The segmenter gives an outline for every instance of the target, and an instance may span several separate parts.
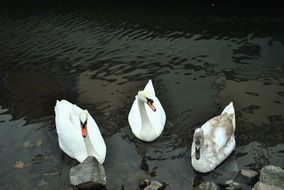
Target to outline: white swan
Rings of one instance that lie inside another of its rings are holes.
[[[137,96],[136,96],[128,116],[128,119],[131,129],[135,136],[141,140],[149,142],[154,140],[159,137],[163,130],[166,121],[166,117],[165,112],[159,100],[155,95],[155,91],[151,80],[149,80],[143,91],[139,91]]]
[[[62,150],[69,156],[75,159],[82,163],[88,156],[93,156],[97,159],[99,163],[103,164],[105,159],[106,151],[106,146],[104,140],[96,123],[87,110],[83,110],[77,106],[65,100],[61,100],[56,102],[55,111],[55,117],[56,129],[58,136],[59,145]]]
[[[235,125],[235,113],[232,101],[228,106],[226,106],[221,115],[215,117],[209,120],[199,128],[196,129],[194,133],[192,146],[191,149],[191,160],[193,168],[197,171],[202,173],[206,173],[212,171],[220,164],[231,154],[234,149],[235,145],[235,139],[234,134],[236,126]]]

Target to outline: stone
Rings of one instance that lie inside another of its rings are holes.
[[[242,188],[241,184],[232,180],[228,180],[230,181],[226,181],[225,184],[224,189],[229,190],[241,190]]]
[[[139,187],[143,189],[144,190],[163,190],[165,188],[165,184],[155,180],[143,179],[145,180],[140,180],[139,183]]]
[[[260,174],[259,181],[267,184],[277,186],[282,188],[283,190],[284,188],[284,170],[281,168],[276,166],[270,165],[263,167],[260,172]]]
[[[255,183],[258,179],[258,177],[259,173],[253,170],[246,169],[242,169],[241,172],[240,172],[242,176],[246,179],[249,184],[253,183],[253,182]]]
[[[70,169],[70,181],[71,185],[77,187],[81,189],[100,189],[105,187],[107,183],[105,173],[104,167],[99,163],[95,157],[89,156],[82,163],[75,166]]]
[[[250,170],[242,169],[241,172],[242,177],[243,176],[251,179],[257,177],[258,176],[258,172],[254,171],[255,170]]]
[[[261,182],[257,182],[254,186],[252,190],[283,190],[283,188],[276,186],[268,184]]]
[[[203,181],[205,182],[203,182],[200,184],[195,188],[193,189],[196,190],[219,190],[219,187],[213,182]]]
[[[219,166],[212,172],[210,174],[203,177],[204,181],[212,181],[213,178],[215,180],[213,181],[217,184],[221,185],[225,185],[225,181],[226,182],[229,180],[235,180],[239,174],[240,173],[240,169],[237,162],[231,158],[228,159],[231,160],[223,163]]]

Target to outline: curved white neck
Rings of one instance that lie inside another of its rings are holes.
[[[89,138],[89,133],[84,139],[85,147],[86,145],[87,155],[90,156],[92,151],[93,151],[93,148]]]
[[[91,134],[86,134],[88,135],[84,138],[84,142],[86,147],[87,155],[89,156],[94,155],[98,155],[98,154],[95,149],[95,148],[91,142],[89,135]],[[98,158],[97,156],[96,158]]]
[[[145,126],[151,125],[150,124],[150,123],[145,107],[145,103],[141,100],[138,98],[137,101],[138,101],[138,105],[140,113],[142,123],[142,127]]]

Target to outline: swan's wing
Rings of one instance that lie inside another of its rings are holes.
[[[233,125],[234,129],[236,128],[235,119],[235,112],[233,102],[229,102],[231,103],[225,107],[222,113],[222,114],[227,113],[228,115],[232,120]]]
[[[233,102],[230,102],[224,109],[222,113],[223,115],[223,113],[227,113],[228,115],[233,114],[231,115],[235,115],[234,106],[233,107]]]
[[[98,127],[95,121],[89,113],[88,114],[88,133],[89,137],[94,149],[95,150],[97,154],[99,154],[102,160],[100,161],[103,163],[105,159],[106,153],[106,146],[104,140]]]
[[[221,127],[219,127],[215,129],[214,134],[212,139],[216,146],[217,147],[216,150],[218,150],[226,146],[227,143],[230,138],[231,137],[227,136],[225,128]]]
[[[222,161],[232,152],[235,146],[234,129],[234,127],[231,120],[232,118],[226,114],[224,114],[219,117],[223,117],[224,121],[223,119],[220,123],[219,121],[217,128],[214,131],[213,140],[215,145],[215,149],[217,153],[219,160]]]
[[[145,105],[146,111],[152,126],[155,130],[158,136],[159,135],[160,135],[164,128],[164,127],[166,120],[166,115],[164,110],[158,98],[155,97],[154,100],[154,105],[156,108],[156,112],[154,112],[146,103]]]
[[[55,115],[56,131],[57,131],[60,148],[68,155],[73,158],[77,159],[80,163],[81,162],[87,157],[87,153],[82,136],[80,127],[79,116],[81,109],[75,105],[72,104],[65,100],[61,100],[63,101],[57,101],[55,108]],[[77,119],[78,120],[74,119],[75,118],[77,114]],[[73,118],[71,122],[70,118]]]
[[[213,149],[217,150],[218,151],[226,146],[227,144],[233,136],[234,129],[233,128],[232,122],[230,120],[232,119],[227,114],[223,114],[219,116],[217,116],[207,121],[201,128],[202,128],[204,132],[205,140],[209,142],[207,143],[214,145]]]
[[[144,89],[144,91],[145,91],[152,93],[155,97],[155,92],[153,84],[151,79],[150,79]]]
[[[142,125],[141,117],[138,105],[137,96],[136,96],[129,113],[128,118],[129,123],[132,131],[136,136],[139,135]]]

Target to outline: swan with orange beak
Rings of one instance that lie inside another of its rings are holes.
[[[128,118],[129,123],[131,129],[133,133],[138,139],[149,142],[154,140],[160,136],[164,128],[166,120],[166,115],[164,110],[158,98],[156,97],[154,88],[151,80],[149,80],[147,84],[143,90],[138,92],[129,113]]]
[[[97,125],[95,121],[92,117],[87,110],[84,110],[73,104],[65,100],[60,100],[62,101],[57,101],[55,108],[55,117],[56,129],[58,136],[59,145],[63,152],[64,152],[69,156],[79,161],[79,162],[83,162],[88,156],[93,156],[97,159],[99,163],[103,164],[105,159],[106,153],[106,146],[103,138]]]

